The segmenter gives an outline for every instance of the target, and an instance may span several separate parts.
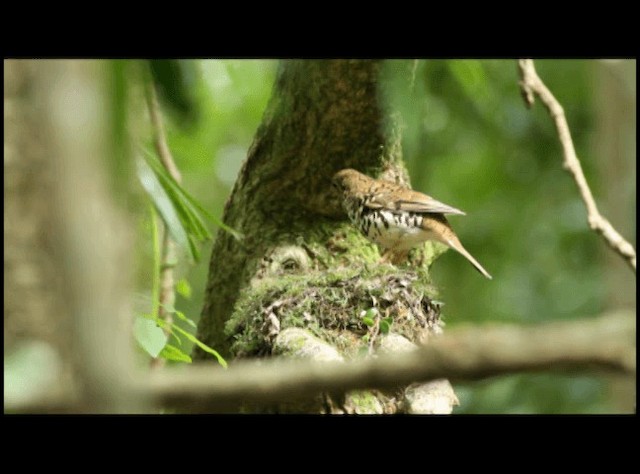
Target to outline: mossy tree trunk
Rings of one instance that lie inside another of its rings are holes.
[[[224,212],[224,222],[244,235],[239,241],[227,232],[219,232],[212,251],[208,283],[198,337],[227,355],[246,356],[288,352],[274,338],[289,326],[302,326],[339,349],[342,354],[354,355],[357,347],[373,346],[366,327],[358,318],[363,309],[376,308],[384,316],[396,317],[402,312],[413,325],[434,329],[439,312],[424,295],[428,293],[424,269],[433,257],[422,252],[418,267],[400,269],[378,264],[379,256],[377,249],[348,224],[331,185],[332,174],[343,168],[353,168],[368,174],[407,183],[407,175],[403,164],[397,115],[387,104],[384,84],[390,64],[372,60],[287,60],[280,63],[271,99]],[[409,93],[412,69],[409,62],[393,62],[392,66]],[[411,339],[417,339],[407,324],[402,332]],[[204,357],[203,352],[195,351],[196,358]]]

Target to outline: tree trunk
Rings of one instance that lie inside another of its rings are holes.
[[[409,183],[402,159],[398,115],[384,98],[388,76],[410,93],[412,63],[402,61],[340,60],[299,61],[289,60],[280,64],[272,96],[224,212],[224,222],[242,234],[241,240],[226,232],[219,232],[213,248],[203,311],[197,337],[226,354],[241,357],[276,354],[329,359],[350,357],[393,347],[392,338],[383,337],[382,318],[391,317],[391,331],[416,342],[439,330],[439,307],[431,302],[434,290],[428,283],[427,266],[436,257],[435,246],[428,244],[411,255],[412,266],[400,268],[379,264],[379,252],[347,222],[330,182],[335,171],[351,167],[373,176]],[[398,411],[393,393],[383,396],[359,393],[338,400],[320,397],[312,404],[278,409],[300,411]],[[304,337],[286,330],[292,326],[308,329]],[[370,324],[364,324],[361,314],[369,309]],[[456,399],[452,392],[445,395],[451,400]],[[205,357],[198,349],[194,356]]]

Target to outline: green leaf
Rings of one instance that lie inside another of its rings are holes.
[[[196,337],[174,324],[172,324],[172,329],[179,332],[183,335],[189,340],[206,352],[212,354],[217,360],[219,364],[225,368],[227,368],[228,365],[224,358],[216,351],[200,341]]]
[[[160,353],[160,356],[168,360],[191,363],[192,361],[191,357],[175,346],[171,345],[172,344],[167,343],[164,347]]]
[[[189,242],[186,232],[174,206],[173,202],[158,179],[158,178],[146,161],[142,160],[137,160],[138,176],[143,187],[147,192],[159,214],[160,214],[168,229],[177,244],[190,251]]]
[[[152,152],[142,148],[144,161],[150,170],[155,179],[155,183],[144,186],[148,191],[151,187],[156,190],[160,187],[163,191],[154,193],[164,198],[160,203],[154,202],[170,231],[172,236],[179,235],[181,240],[175,239],[180,245],[188,251],[194,261],[198,261],[200,257],[198,242],[213,238],[200,214],[201,207],[173,178]],[[166,210],[166,200],[170,201],[173,212]],[[174,229],[176,221],[180,223],[182,229]],[[161,203],[165,207],[161,208],[158,207]],[[143,175],[140,180],[144,178],[151,179]],[[167,212],[161,212],[164,208]],[[152,199],[154,195],[150,192]]]
[[[363,322],[366,326],[371,327],[375,324],[374,320],[372,318],[365,316],[362,319]]]
[[[184,220],[185,225],[192,229],[193,233],[201,236],[210,235],[202,219],[198,214],[191,201],[193,198],[188,197],[186,191],[175,180],[160,161],[155,153],[143,148],[145,158],[147,163],[154,171],[166,191],[173,199],[177,209],[181,214]]]
[[[170,325],[172,336],[179,340],[178,336],[174,333],[178,332],[192,342],[201,349],[215,357],[220,365],[226,369],[227,367],[227,361],[215,350],[205,344],[192,334],[186,331],[179,326],[173,323],[169,324],[161,319],[148,314],[141,314],[139,319],[142,319],[143,321],[158,325],[162,329],[163,329]],[[184,317],[186,321],[190,321],[195,325],[193,322],[182,313],[176,310],[175,314],[180,318]],[[165,344],[167,336],[162,332],[165,337]]]
[[[380,321],[379,325],[380,333],[385,334],[386,334],[389,332],[390,328],[390,323],[385,319],[384,319]]]
[[[191,203],[195,208],[212,222],[216,225],[232,235],[236,240],[240,240],[243,238],[243,234],[226,225],[222,221],[211,214],[194,198],[185,191],[185,196],[189,199]]]
[[[178,294],[179,294],[186,299],[190,299],[192,294],[192,289],[188,281],[184,278],[181,278],[176,284],[176,290]]]
[[[170,195],[174,196],[176,200],[180,202],[179,211],[182,212],[185,220],[189,221],[195,233],[204,236],[211,236],[200,214],[202,214],[219,227],[228,232],[238,240],[242,239],[242,234],[223,223],[220,219],[216,218],[212,215],[193,197],[181,186],[178,184],[159,161],[155,154],[146,149],[143,149],[145,157],[148,163],[155,171]]]
[[[139,345],[152,357],[157,357],[161,352],[167,341],[167,336],[164,332],[160,326],[159,328],[156,321],[144,315],[136,317],[134,324],[134,335]]]
[[[375,318],[378,314],[378,310],[375,308],[369,308],[366,312],[364,316],[365,317],[371,318]]]

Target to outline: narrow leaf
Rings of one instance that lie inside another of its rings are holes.
[[[204,233],[210,234],[199,214],[202,214],[219,227],[228,232],[238,240],[242,239],[242,234],[228,226],[219,219],[210,214],[204,207],[169,175],[154,154],[146,149],[142,149],[150,166],[154,168],[162,168],[156,171],[165,186],[171,189],[183,203],[184,208],[189,210],[192,215],[191,217],[197,221],[194,225],[201,227]]]
[[[390,324],[385,320],[381,320],[379,324],[379,328],[381,333],[383,334],[387,334],[388,333],[390,328]]]
[[[189,340],[206,352],[212,354],[217,360],[219,364],[225,368],[227,368],[227,363],[223,357],[216,351],[200,341],[196,337],[174,324],[172,324],[173,329],[179,332],[183,335]]]
[[[366,316],[361,319],[366,326],[371,327],[374,325],[374,320],[371,318]]]
[[[192,361],[191,357],[180,349],[168,343],[164,347],[160,353],[160,356],[168,360],[191,363]]]
[[[159,181],[156,175],[144,160],[137,160],[138,175],[142,185],[149,195],[154,205],[158,211],[175,241],[184,248],[190,251],[189,241],[185,230],[180,219],[177,214],[172,201]]]

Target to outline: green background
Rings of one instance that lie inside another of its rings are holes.
[[[401,111],[404,129],[403,148],[413,187],[468,213],[450,220],[466,247],[494,277],[491,282],[481,277],[462,256],[449,251],[433,265],[433,278],[442,291],[446,326],[494,321],[524,323],[595,316],[619,308],[635,308],[635,276],[625,263],[606,248],[602,240],[588,229],[585,209],[570,175],[562,170],[562,152],[552,120],[538,101],[531,111],[525,107],[519,91],[516,60],[422,60],[388,62],[390,98]],[[188,96],[184,99],[167,90],[166,119],[168,142],[184,178],[183,186],[217,217],[221,213],[270,96],[278,62],[273,60],[191,60],[182,62]],[[635,247],[635,61],[607,60],[540,60],[535,63],[540,76],[563,105],[583,168],[601,210]],[[620,411],[635,394],[624,382],[609,376],[566,374],[521,374],[454,386],[462,404],[456,413],[610,413]],[[204,296],[211,242],[202,247],[202,260],[193,266],[182,257],[177,276],[186,278],[193,290],[190,299],[179,296],[175,307],[197,321]],[[140,227],[138,278],[141,294],[149,284],[152,252],[148,237],[148,221]],[[407,72],[407,63],[415,75],[411,96],[394,93],[394,81]]]

